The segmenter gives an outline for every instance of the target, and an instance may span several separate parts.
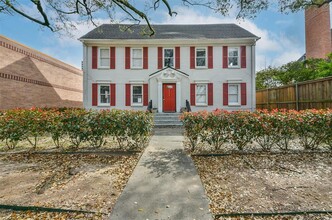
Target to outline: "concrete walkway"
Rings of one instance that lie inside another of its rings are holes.
[[[175,220],[209,220],[213,218],[208,207],[208,199],[205,194],[202,184],[192,160],[183,150],[183,141],[182,130],[177,128],[157,128],[148,146],[139,161],[123,192],[120,196],[111,215],[111,220],[166,220],[170,219]]]

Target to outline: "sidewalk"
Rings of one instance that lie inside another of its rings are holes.
[[[137,165],[124,190],[117,202],[111,214],[111,220],[160,220],[164,219],[181,220],[211,220],[212,216],[208,208],[208,199],[205,194],[204,189],[193,162],[190,157],[186,155],[183,149],[183,141],[182,130],[177,128],[160,128],[155,130],[155,134],[152,138],[149,145],[143,154]]]

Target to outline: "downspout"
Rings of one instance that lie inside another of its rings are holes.
[[[86,103],[88,103],[88,84],[88,47],[83,41],[83,107],[86,108]]]
[[[257,40],[261,39],[259,38],[257,39],[255,39],[255,41],[253,45],[251,45],[251,91],[252,95],[251,100],[252,100],[251,109],[250,109],[252,112],[256,110],[256,89],[255,76],[256,76],[255,72],[256,70],[255,66],[256,62],[255,63],[256,58],[255,53],[255,48]]]

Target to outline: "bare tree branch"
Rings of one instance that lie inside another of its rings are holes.
[[[52,32],[53,30],[53,29],[50,24],[47,16],[43,10],[43,9],[39,0],[29,0],[37,6],[37,9],[38,11],[42,16],[44,20],[44,21],[39,20],[28,15],[22,11],[18,9],[12,4],[11,4],[10,0],[6,0],[5,3],[7,6],[17,13],[28,19],[41,25],[44,26],[48,27]]]

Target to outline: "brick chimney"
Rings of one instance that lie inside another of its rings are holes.
[[[306,58],[326,58],[326,55],[332,52],[331,28],[330,21],[330,8],[328,3],[320,7],[312,7],[305,10],[305,23],[306,45]]]

